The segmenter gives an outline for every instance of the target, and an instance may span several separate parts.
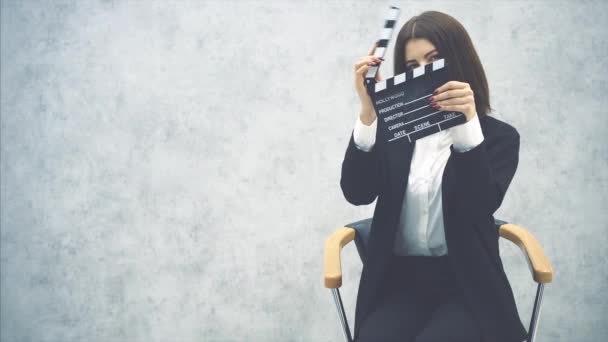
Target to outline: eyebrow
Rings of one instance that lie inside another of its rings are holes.
[[[430,51],[425,54],[424,57],[426,58],[432,53],[438,50],[436,49],[434,49]],[[413,59],[409,59],[411,60],[406,61],[406,64],[410,62],[415,62],[417,61]]]

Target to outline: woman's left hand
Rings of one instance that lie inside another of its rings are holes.
[[[430,97],[429,100],[434,108],[444,111],[455,111],[464,113],[468,122],[477,114],[475,105],[474,94],[468,83],[456,81],[448,81],[434,91],[434,96]]]

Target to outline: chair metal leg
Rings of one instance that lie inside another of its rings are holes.
[[[542,297],[544,288],[544,284],[539,283],[537,289],[533,312],[528,333],[529,337],[528,342],[534,342],[535,337],[537,329],[538,321],[540,314],[542,302]]]
[[[346,342],[352,342],[352,339],[350,330],[348,324],[347,318],[346,318],[342,301],[339,290],[338,288],[332,288],[331,290],[333,295],[334,301],[336,305],[342,326],[343,330],[343,332]]]

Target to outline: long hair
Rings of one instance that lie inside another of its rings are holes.
[[[485,73],[469,35],[461,23],[451,16],[437,11],[426,11],[413,17],[406,22],[400,30],[397,36],[394,51],[394,75],[406,72],[406,60],[405,51],[408,40],[412,38],[423,38],[429,40],[436,48],[440,57],[445,58],[449,66],[449,79],[468,83],[474,93],[476,110],[479,117],[489,114],[492,110],[489,100],[489,90]]]

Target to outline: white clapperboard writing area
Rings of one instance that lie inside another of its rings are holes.
[[[449,81],[449,63],[444,59],[440,59],[431,63],[402,73],[378,82],[374,79],[380,67],[380,63],[369,68],[365,78],[366,89],[371,99],[378,118],[378,135],[383,143],[390,143],[404,138],[411,143],[419,139],[446,129],[466,122],[466,116],[461,112],[437,110],[431,106],[428,100],[434,90]],[[375,56],[383,58],[401,11],[397,6],[389,6],[380,36],[376,43]]]

